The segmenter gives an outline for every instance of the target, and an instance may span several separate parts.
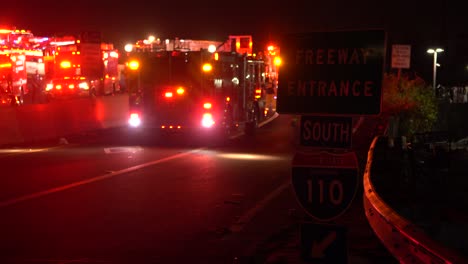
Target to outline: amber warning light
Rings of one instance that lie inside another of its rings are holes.
[[[208,102],[207,102],[203,104],[203,108],[206,109],[211,109],[212,108],[212,104]]]
[[[139,62],[137,61],[131,61],[127,64],[128,66],[131,70],[138,70],[139,66]]]

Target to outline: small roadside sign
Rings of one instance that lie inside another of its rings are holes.
[[[327,224],[320,224],[307,222],[301,224],[301,229],[300,233],[301,241],[300,249],[301,255],[301,259],[309,263],[325,263],[344,264],[348,263],[348,256],[346,238],[347,230],[344,226],[340,226]]]
[[[301,116],[300,137],[300,142],[301,146],[311,147],[324,149],[325,148],[331,149],[335,148],[342,149],[350,149],[352,140],[352,117],[324,116],[316,116],[304,115]]]
[[[350,206],[356,195],[358,187],[358,165],[357,158],[354,152],[349,152],[337,154],[322,151],[314,153],[303,153],[299,152],[295,154],[292,164],[292,184],[298,201],[309,216],[318,221],[330,221],[342,215]]]
[[[409,69],[410,67],[411,47],[410,45],[402,45],[394,44],[396,45],[392,45],[392,55],[391,66],[392,68]]]

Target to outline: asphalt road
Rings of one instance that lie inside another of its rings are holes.
[[[3,149],[0,154],[1,174],[0,183],[0,263],[235,263],[235,260],[247,259],[261,263],[274,256],[284,255],[284,249],[291,256],[298,257],[300,253],[297,246],[298,225],[309,219],[297,203],[291,184],[291,161],[296,149],[290,116],[284,115],[260,128],[254,137],[241,136],[230,141],[224,146],[209,146],[186,144],[184,140],[154,142],[150,145],[128,145],[128,135],[121,130],[106,131],[67,139],[67,145],[47,144]],[[362,207],[362,188],[348,211],[335,223],[346,227],[350,263],[395,262],[382,246],[368,225]],[[366,150],[366,140],[356,140],[354,144],[364,144],[357,149]],[[284,234],[282,238],[274,235]]]

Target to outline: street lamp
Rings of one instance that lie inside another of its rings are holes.
[[[426,53],[433,54],[433,88],[435,92],[436,86],[436,78],[437,64],[437,53],[439,53],[445,51],[441,48],[437,48],[433,49],[428,49]]]

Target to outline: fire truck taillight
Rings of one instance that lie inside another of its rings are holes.
[[[71,66],[71,65],[70,61],[63,61],[60,63],[60,67],[63,68],[70,68]]]
[[[141,121],[140,117],[138,113],[132,113],[131,112],[130,117],[128,121],[129,125],[133,127],[137,127],[140,126],[141,122]]]
[[[202,119],[201,123],[203,127],[208,128],[212,127],[215,123],[215,122],[211,113],[204,113]]]
[[[173,97],[173,93],[171,92],[165,92],[165,97],[168,98],[172,98]]]

